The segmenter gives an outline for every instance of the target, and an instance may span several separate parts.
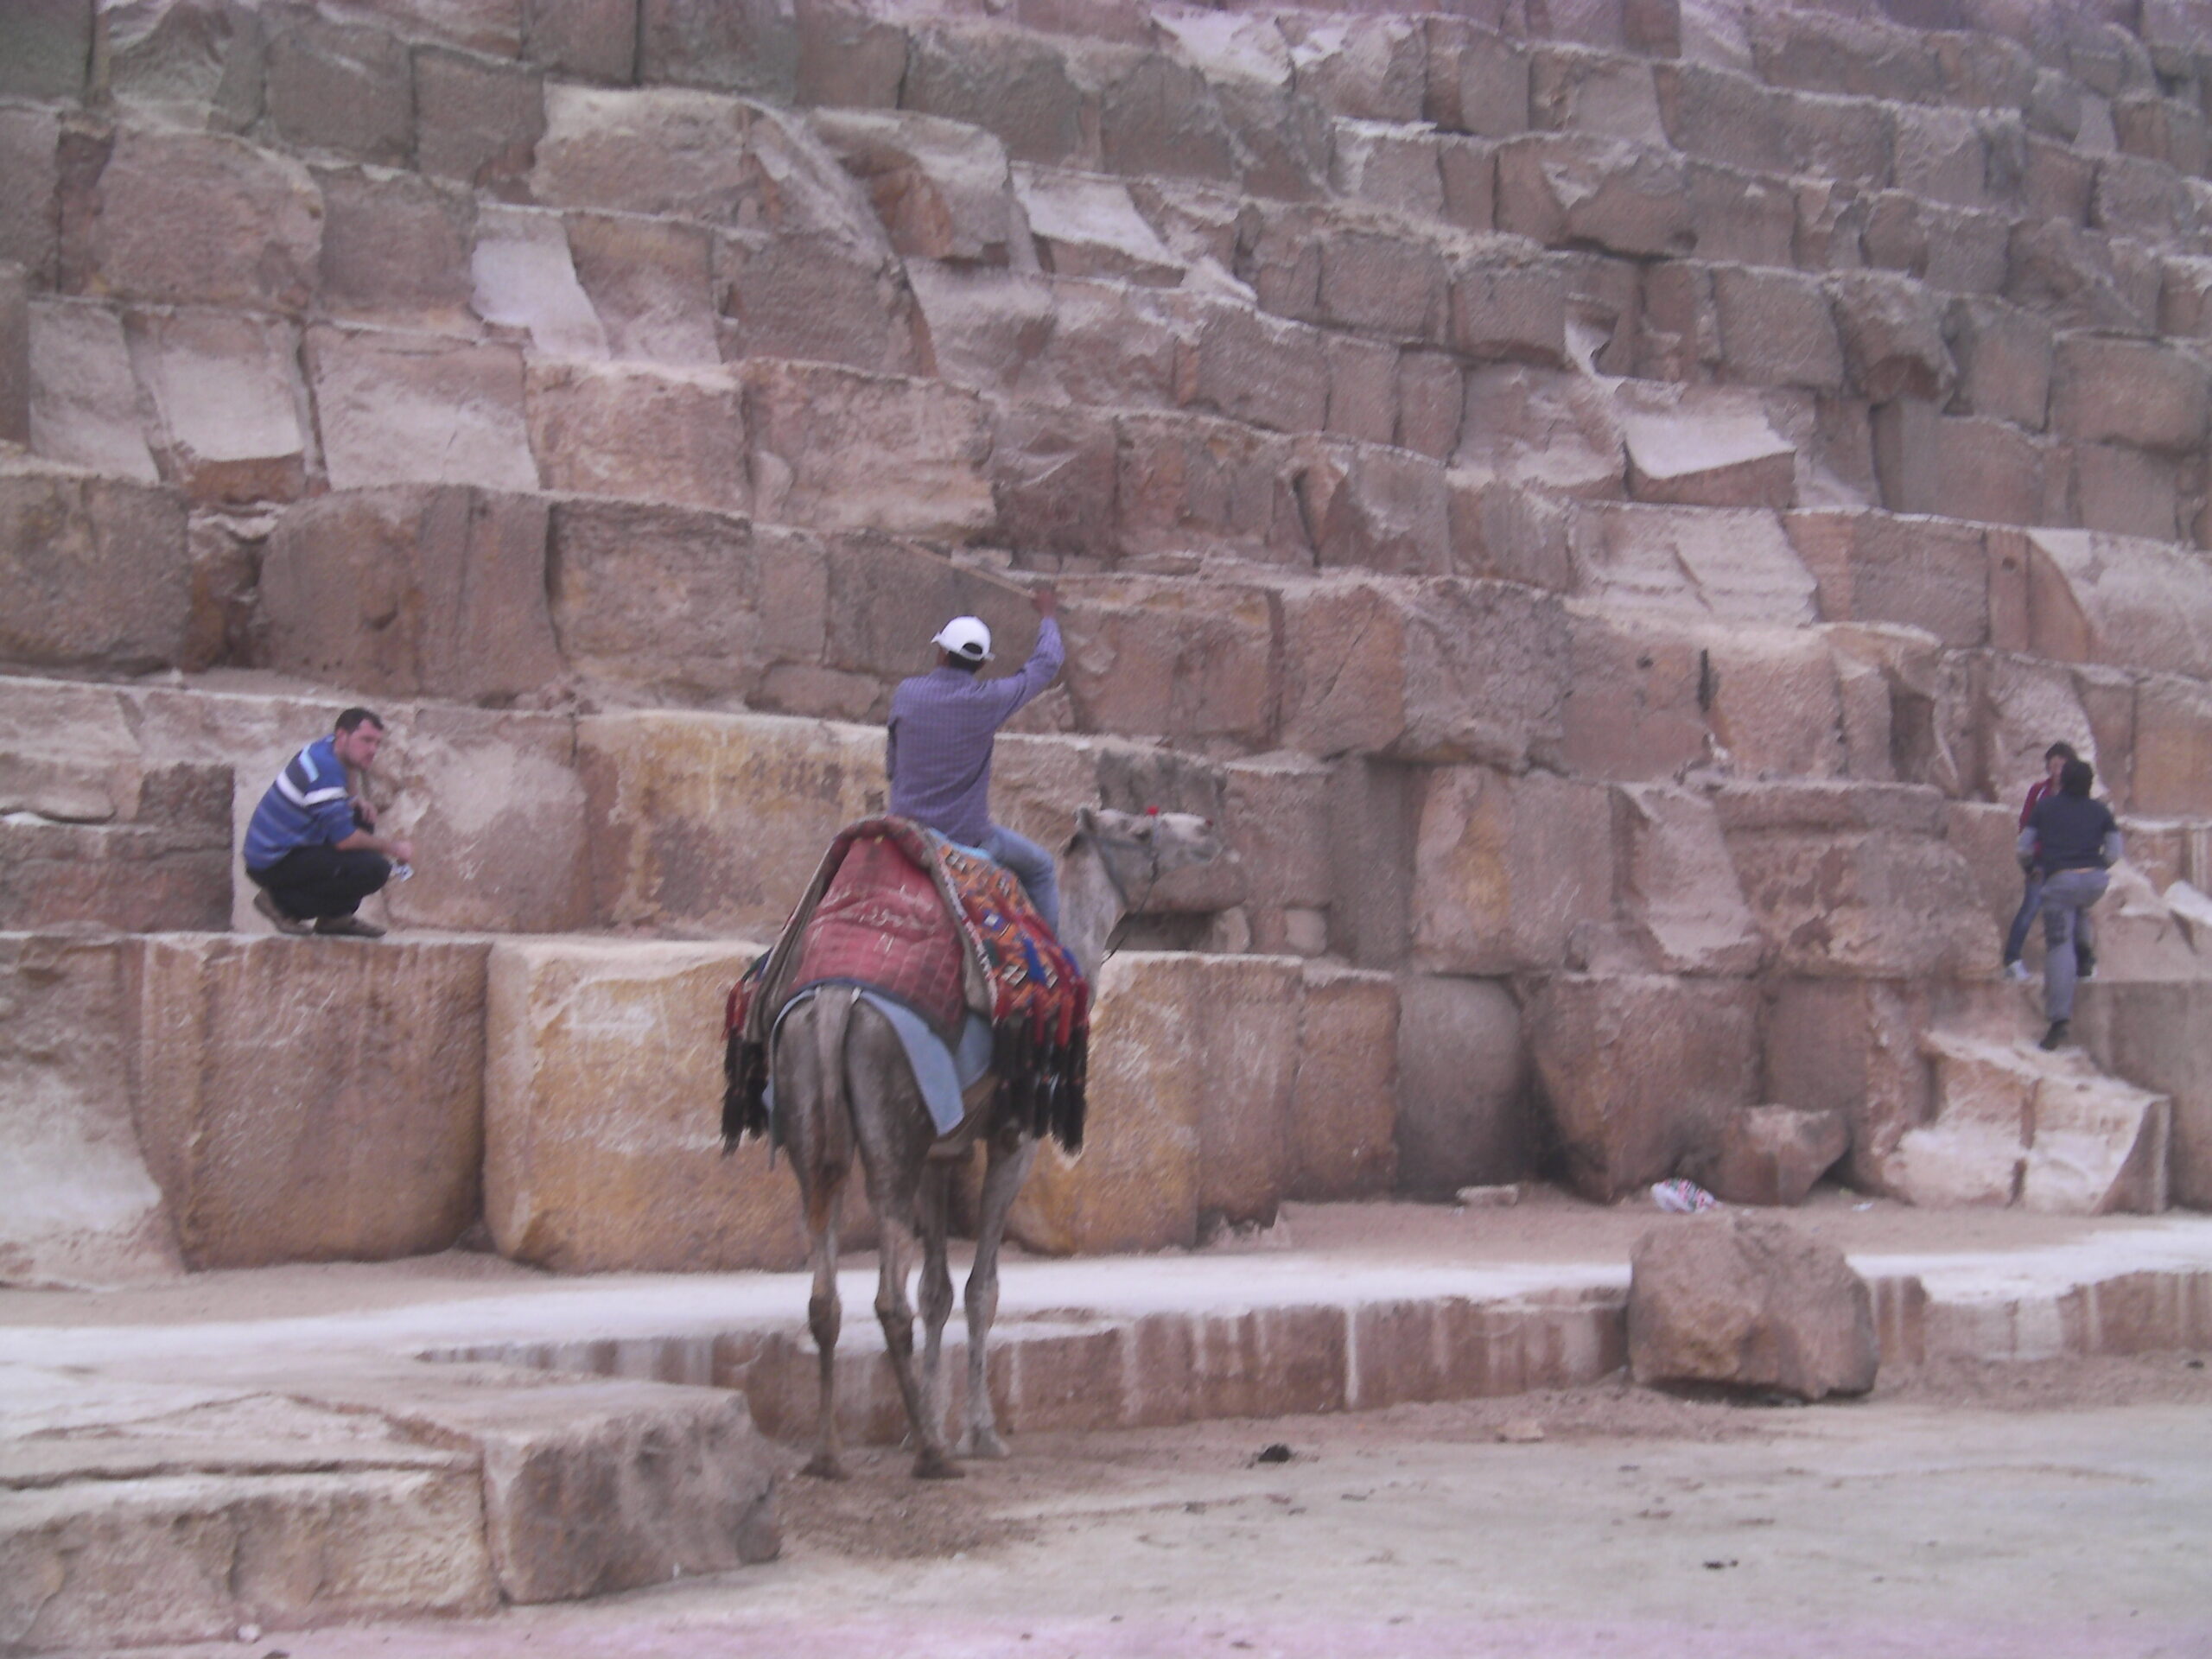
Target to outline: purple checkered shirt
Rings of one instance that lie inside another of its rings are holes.
[[[901,683],[892,698],[887,746],[891,813],[915,820],[966,846],[976,846],[989,830],[988,793],[995,735],[1001,726],[1052,683],[1065,659],[1060,632],[1053,618],[1042,619],[1035,648],[1018,674],[990,680],[944,665]]]

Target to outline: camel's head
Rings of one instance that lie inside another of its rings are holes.
[[[1151,809],[1141,813],[1086,806],[1077,811],[1077,837],[1093,845],[1131,912],[1212,913],[1243,902],[1246,884],[1241,861],[1227,850],[1213,820],[1193,814]]]

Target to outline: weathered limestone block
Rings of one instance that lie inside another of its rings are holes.
[[[114,1649],[181,1641],[232,1641],[245,1624],[276,1630],[334,1622],[493,1612],[499,1592],[484,1544],[481,1477],[461,1459],[417,1452],[414,1459],[388,1458],[397,1467],[293,1470],[248,1477],[200,1473],[191,1465],[150,1478],[76,1481],[29,1493],[12,1493],[0,1538],[6,1606],[37,1611],[0,1627],[37,1649]]]
[[[2175,460],[2120,444],[2082,444],[2073,447],[2070,489],[2074,514],[2085,530],[2165,542],[2184,539],[2180,525],[2183,484]],[[2054,511],[2042,515],[2048,519],[2063,516]]]
[[[1123,416],[1117,423],[1118,448],[1116,499],[1124,556],[1216,550],[1274,562],[1310,560],[1312,548],[1295,493],[1300,453],[1288,438],[1198,415],[1140,415]]]
[[[1948,397],[1955,376],[1936,298],[1919,284],[1899,275],[1868,271],[1844,273],[1831,279],[1835,313],[1853,383],[1861,396],[1878,404],[1903,397],[1939,403]]]
[[[2038,529],[2029,531],[2029,650],[2035,655],[2069,663],[2104,663],[2170,673],[2200,675],[2212,658],[2212,569],[2193,553],[2158,543],[2087,531]]]
[[[1061,49],[1047,40],[994,28],[948,26],[914,32],[899,100],[903,106],[979,126],[997,135],[1014,159],[1053,164],[1073,162],[1084,149],[1084,117],[1094,105],[1071,79]]]
[[[1332,448],[1306,471],[1302,481],[1308,509],[1316,523],[1316,555],[1322,566],[1353,566],[1393,575],[1425,575],[1448,574],[1451,568],[1450,499],[1444,467],[1439,461],[1393,448],[1365,444]]]
[[[1945,336],[1958,368],[1958,385],[1952,412],[1992,416],[2034,431],[2043,429],[2048,409],[2052,370],[2053,334],[2048,322],[2032,312],[1993,298],[1961,298],[1953,302],[1946,317]]]
[[[91,469],[109,477],[150,486],[160,480],[142,418],[139,391],[120,317],[105,306],[73,302],[38,301],[29,307],[29,444],[39,455]]]
[[[1520,1011],[1504,981],[1408,975],[1401,980],[1397,1052],[1396,1189],[1415,1198],[1442,1200],[1464,1185],[1501,1184],[1522,1179],[1530,1170],[1535,1145]]]
[[[1820,617],[1827,621],[1892,622],[1923,628],[1952,646],[1976,646],[1990,639],[1990,556],[1980,527],[1942,520],[1839,510],[1792,512],[1784,522],[1789,540],[1818,585]]]
[[[1514,251],[1501,250],[1455,260],[1451,276],[1450,345],[1463,355],[1485,360],[1524,361],[1558,365],[1565,361],[1565,284],[1556,268]]]
[[[1776,972],[1811,976],[1967,976],[1986,966],[1994,942],[1973,879],[1958,853],[1941,840],[1942,803],[1936,791],[1888,785],[1732,784],[1713,798],[1747,900],[1769,940]]]
[[[1398,983],[1389,976],[1309,962],[1304,969],[1290,1130],[1292,1160],[1282,1197],[1315,1200],[1339,1200],[1383,1196],[1394,1189],[1398,1160],[1396,1132],[1400,1093],[1400,995]]]
[[[893,249],[903,257],[1004,265],[1015,258],[1022,229],[1004,147],[990,133],[931,117],[884,111],[815,110],[809,118],[812,130],[867,192]]]
[[[88,239],[91,261],[101,289],[124,297],[160,303],[229,305],[298,311],[314,294],[321,251],[321,203],[312,178],[302,164],[227,137],[124,127],[116,136],[112,155],[99,175]]]
[[[471,259],[472,309],[487,323],[505,330],[526,331],[536,351],[552,356],[596,358],[607,355],[606,334],[577,276],[562,215],[544,210],[486,204],[480,210]]]
[[[1626,451],[1628,493],[1637,500],[1717,508],[1786,508],[1796,504],[1796,450],[1762,412],[1724,401],[1685,397],[1669,404],[1623,410],[1619,423]]]
[[[146,1166],[129,1113],[130,1069],[119,943],[0,934],[0,1081],[11,1104],[5,1119],[6,1202],[0,1205],[0,1283],[14,1286],[106,1286],[174,1277],[182,1270],[170,1217]]]
[[[1516,136],[1529,130],[1530,71],[1526,48],[1518,41],[1464,19],[1438,16],[1426,18],[1427,64],[1423,118],[1448,130],[1497,137]]]
[[[1644,1234],[1632,1250],[1628,1313],[1630,1363],[1635,1380],[1644,1385],[1687,1384],[1782,1392],[1810,1402],[1837,1395],[1862,1395],[1872,1388],[1880,1357],[1870,1289],[1835,1245],[1800,1232],[1776,1217],[1728,1213],[1682,1218]]]
[[[232,910],[232,775],[228,767],[181,765],[146,772],[123,822],[73,823],[27,815],[0,817],[0,928],[32,930],[92,923],[129,931],[219,929],[226,925]]]
[[[601,324],[609,350],[614,356],[682,365],[712,366],[721,362],[713,302],[711,240],[704,228],[675,221],[644,219],[629,215],[574,211],[564,216],[573,267]]]
[[[2077,1001],[2074,1030],[2100,1067],[2139,1088],[2171,1097],[2172,1121],[2168,1158],[2171,1202],[2201,1209],[2212,1203],[2212,1070],[2202,1063],[2212,1037],[2212,982],[2199,981],[2117,984],[2089,982]]]
[[[1844,1177],[1863,1190],[1888,1192],[1882,1172],[1903,1135],[1926,1122],[1934,1109],[1929,1072],[1916,1047],[1919,1034],[1942,1010],[1932,1005],[1930,987],[1903,981],[1788,978],[1770,982],[1763,1018],[1764,1084],[1760,1096],[1801,1110],[1841,1113],[1850,1132]]]
[[[2081,1053],[2044,1053],[2023,1041],[2000,1042],[1933,1029],[1920,1042],[1935,1069],[1936,1116],[1929,1125],[1905,1133],[1885,1166],[1885,1182],[1916,1205],[2011,1205],[2056,1213],[2156,1212],[2167,1203],[2167,1147],[2171,1122],[2170,1099],[2098,1073]]]
[[[299,416],[304,400],[296,381],[297,336],[289,325],[200,313],[145,318],[132,340],[141,382],[150,394],[158,416],[162,473],[196,504],[295,499],[305,490],[309,443]]]
[[[1480,767],[1453,767],[1433,773],[1419,817],[1413,893],[1414,961],[1424,971],[1491,976],[1563,966],[1577,925],[1609,922],[1613,913],[1615,860],[1611,810],[1603,786],[1532,772],[1516,778]]]
[[[1554,975],[1537,983],[1525,1008],[1529,1047],[1541,1099],[1548,1109],[1571,1185],[1592,1201],[1609,1202],[1709,1155],[1718,1145],[1729,1114],[1759,1099],[1758,990],[1748,980]]]
[[[928,382],[867,374],[823,364],[754,363],[746,370],[757,510],[763,518],[837,530],[867,529],[964,541],[984,531],[993,520],[992,493],[986,471],[990,433],[978,401],[971,395]]]
[[[118,105],[140,107],[177,124],[230,131],[245,131],[263,111],[267,33],[260,12],[239,0],[202,0],[190,4],[124,4],[104,8],[99,20],[106,89]]]
[[[2082,442],[2116,442],[2158,451],[2186,451],[2202,447],[2205,436],[2209,395],[2212,397],[2212,374],[2196,359],[2151,342],[2079,334],[2062,337],[2056,346],[2051,371],[2051,423],[2056,432]]]
[[[1694,245],[1701,257],[1754,266],[1787,268],[1796,258],[1797,205],[1794,188],[1787,180],[1694,161],[1686,167],[1686,183]],[[1832,328],[1832,321],[1825,328],[1819,310],[1801,313],[1802,323],[1816,343]]]
[[[1073,1161],[1049,1144],[1040,1148],[1012,1213],[1008,1234],[1027,1249],[1053,1254],[1101,1254],[1191,1246],[1197,1242],[1204,1166],[1204,1127],[1209,1094],[1228,1083],[1206,1065],[1215,981],[1207,969],[1216,961],[1234,969],[1235,961],[1184,955],[1121,952],[1107,960],[1094,989],[1084,1149]],[[1245,1095],[1240,1085],[1235,1092],[1266,1143],[1265,1125],[1287,1109],[1287,1100]]]
[[[766,528],[728,514],[638,503],[567,501],[554,507],[551,518],[550,567],[559,573],[553,621],[568,666],[588,677],[632,687],[658,698],[698,702],[762,696],[781,664],[817,665],[824,648],[827,569],[820,539],[806,533]]]
[[[137,1014],[137,1122],[147,1160],[168,1201],[186,1263],[198,1269],[334,1259],[384,1259],[447,1249],[476,1216],[480,1163],[485,946],[386,942],[372,947],[341,941],[168,934],[133,944],[126,992]]]
[[[1340,124],[1331,166],[1331,182],[1338,194],[1430,219],[1447,219],[1440,156],[1446,143],[1433,132],[1389,124],[1349,121]],[[1478,223],[1463,223],[1463,229],[1491,229],[1489,213]]]
[[[861,190],[818,143],[764,108],[721,93],[664,86],[628,88],[591,87],[553,80],[545,86],[545,129],[529,178],[531,199],[548,206],[684,217],[714,223],[741,224],[759,218],[775,228],[796,232],[835,227],[880,245],[881,233]],[[788,158],[794,165],[786,177],[777,164]]]
[[[1427,40],[1421,20],[1404,17],[1329,17],[1292,16],[1283,25],[1300,88],[1335,115],[1364,120],[1411,122],[1422,119],[1427,91]]]
[[[1765,943],[1742,893],[1717,817],[1708,798],[1678,787],[1648,783],[1612,788],[1612,839],[1618,850],[1617,898],[1620,922],[1653,972],[1741,976],[1757,971],[1765,954]]]
[[[795,20],[798,33],[798,103],[810,107],[892,108],[897,106],[909,59],[909,33],[895,21],[878,17],[863,10],[834,6],[810,5],[797,9]]]
[[[1331,427],[1332,365],[1319,331],[1229,302],[1206,305],[1198,311],[1194,347],[1195,383],[1186,405],[1217,412],[1228,418],[1288,433],[1317,432]]]
[[[594,913],[601,924],[772,933],[786,919],[836,830],[884,807],[883,741],[881,730],[781,718],[652,712],[589,717],[578,722],[577,747],[593,825],[591,853]]]
[[[29,448],[32,442],[31,415],[33,383],[30,353],[31,318],[29,276],[20,264],[0,259],[0,442]]]
[[[2059,219],[2017,225],[2012,232],[2009,251],[2010,271],[2005,297],[2044,316],[2055,328],[2082,328],[2143,337],[2155,333],[2162,283],[2155,255]]]
[[[1840,1110],[1807,1110],[1783,1105],[1767,1104],[1745,1108],[1728,1117],[1715,1158],[1693,1175],[1726,1203],[1774,1207],[1799,1205],[1848,1149],[1850,1131]]]
[[[267,108],[276,131],[289,147],[331,151],[382,166],[404,166],[413,157],[415,91],[412,60],[405,42],[387,29],[345,25],[308,14],[290,17],[270,33],[267,60]]]
[[[1455,459],[1461,468],[1564,496],[1589,499],[1618,499],[1627,494],[1626,461],[1616,402],[1592,377],[1516,366],[1475,369],[1467,377],[1462,442]]]
[[[1268,747],[1276,714],[1276,602],[1264,588],[1211,584],[1200,594],[1187,581],[1116,577],[1082,579],[1068,585],[1065,623],[1069,657],[1065,679],[1080,728],[1135,734],[1234,739],[1255,747]]]
[[[2140,812],[2202,817],[2212,812],[2212,689],[2201,681],[2160,676],[2144,679],[2136,690],[2128,800]]]
[[[1500,228],[1555,246],[1580,242],[1629,256],[1660,256],[1688,252],[1693,241],[1682,164],[1670,149],[1578,133],[1558,133],[1510,139],[1499,149],[1497,216]]]
[[[531,67],[427,48],[414,55],[414,92],[417,164],[423,173],[473,186],[495,187],[528,174],[544,125],[543,76]]]
[[[546,603],[548,512],[544,501],[466,488],[413,486],[334,493],[297,505],[283,514],[267,545],[259,587],[269,664],[369,692],[505,702],[537,691],[558,677],[562,666]]]
[[[60,126],[54,111],[34,108],[0,108],[0,257],[22,265],[41,287],[51,284],[59,239]]]
[[[346,490],[400,483],[474,485],[490,489],[531,491],[540,487],[524,419],[522,353],[514,346],[407,334],[346,330],[319,324],[308,329],[307,354],[329,482],[334,489]]]
[[[727,992],[765,946],[726,939],[698,944],[562,940],[503,941],[493,946],[486,994],[485,1217],[502,1255],[562,1272],[784,1270],[803,1264],[806,1249],[794,1180],[756,1145],[721,1156],[721,1016]],[[862,1249],[873,1229],[857,1179],[840,1220],[841,1239]]]
[[[0,97],[77,100],[84,92],[94,31],[93,8],[89,0],[29,0],[11,9],[0,30]]]
[[[2066,501],[2067,458],[2001,421],[1940,416],[1934,404],[1901,398],[1872,411],[1872,455],[1880,504],[1895,513],[1932,514],[2022,525],[2074,516]]]
[[[1844,372],[1842,353],[1828,296],[1814,278],[1791,271],[1728,265],[1713,272],[1713,295],[1723,361],[1732,378],[1758,385],[1792,385],[1832,393],[1841,385]]]
[[[742,392],[735,369],[671,369],[656,365],[570,362],[532,362],[525,378],[525,409],[538,467],[548,488],[575,493],[627,495],[674,504],[743,512],[749,501]]]
[[[1620,779],[1666,779],[1709,754],[1712,735],[1700,697],[1712,701],[1712,657],[1688,632],[1655,628],[1647,613],[1575,600],[1568,602],[1570,691],[1565,706],[1563,753],[1569,769],[1577,776]]]
[[[133,674],[179,661],[183,648],[190,602],[184,502],[172,491],[92,477],[30,462],[0,463],[0,582],[10,596],[0,613],[0,657],[19,664],[89,668]]]
[[[477,216],[473,195],[415,174],[355,168],[316,169],[315,176],[325,205],[320,271],[321,302],[333,317],[409,325],[445,334],[472,334],[476,325],[469,308],[475,285],[470,265]]]
[[[1848,753],[1842,741],[1841,689],[1835,655],[1825,639],[1814,631],[1739,624],[1725,629],[1708,624],[1692,631],[1700,656],[1700,684],[1715,746],[1746,773],[1815,779],[1841,776]]]
[[[1758,510],[1681,511],[1668,506],[1610,505],[1585,506],[1575,512],[1570,541],[1579,592],[1628,608],[1670,610],[1736,621],[1802,625],[1815,619],[1815,581],[1775,514]]]

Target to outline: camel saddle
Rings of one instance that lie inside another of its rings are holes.
[[[766,1099],[771,1047],[777,1018],[795,995],[823,984],[856,984],[912,1010],[950,1048],[971,1010],[990,1021],[998,1110],[1014,1112],[1031,1133],[1051,1135],[1072,1152],[1081,1146],[1087,1065],[1090,987],[1009,871],[911,820],[887,816],[861,821],[839,832],[775,944],[732,989],[725,1009],[725,1148],[752,1135],[773,1135]]]

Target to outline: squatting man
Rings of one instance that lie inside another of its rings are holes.
[[[249,825],[243,850],[246,874],[257,887],[253,907],[283,933],[378,938],[385,930],[355,914],[362,899],[383,888],[397,868],[404,872],[414,856],[410,840],[377,834],[377,810],[349,775],[372,769],[385,737],[385,722],[372,710],[354,707],[340,714],[332,734],[308,745],[292,758],[264,795]]]

